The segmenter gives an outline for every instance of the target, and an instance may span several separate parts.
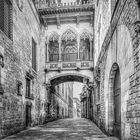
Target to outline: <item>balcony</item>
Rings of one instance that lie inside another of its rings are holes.
[[[93,4],[92,0],[91,2],[89,1],[73,2],[59,3],[50,3],[45,1],[47,0],[41,0],[43,1],[39,1],[35,3],[35,4],[37,8],[37,9],[41,10],[42,9],[59,9],[57,8],[62,9],[60,8],[64,9],[62,8],[78,7],[84,7],[88,6],[93,5]]]
[[[58,71],[73,70],[78,70],[76,71],[83,70],[87,70],[88,69],[92,71],[93,69],[93,61],[92,60],[90,61],[84,61],[80,60],[78,61],[79,60],[72,62],[59,61],[61,62],[47,62],[46,65],[46,72],[49,71]]]

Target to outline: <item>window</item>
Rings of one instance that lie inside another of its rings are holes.
[[[77,40],[77,36],[75,32],[74,32],[70,29],[67,30],[67,31],[63,33],[62,38],[62,60],[65,61],[73,61],[77,60],[78,56]]]
[[[10,0],[0,0],[0,30],[1,30],[5,33],[7,37],[11,39],[12,37],[12,4]]]
[[[138,1],[137,13],[138,17],[137,17],[139,21],[140,17],[140,1]]]
[[[17,95],[22,95],[21,91],[22,85],[22,84],[19,80],[17,83]]]
[[[26,97],[30,97],[31,94],[30,89],[31,84],[31,80],[27,77],[26,80]]]
[[[32,67],[36,72],[36,43],[32,37]]]
[[[82,4],[87,4],[88,2],[88,0],[82,0]]]

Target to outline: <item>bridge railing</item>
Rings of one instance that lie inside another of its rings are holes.
[[[62,61],[58,62],[50,62],[46,63],[46,71],[58,71],[73,70],[78,70],[76,71],[88,69],[92,71],[93,71],[93,61],[81,61],[69,62],[65,62]]]
[[[39,0],[35,2],[35,4],[37,8],[37,9],[52,8],[56,8],[54,7],[59,8],[57,7],[64,8],[62,7],[66,8],[64,7],[75,6],[80,6],[89,5],[93,3],[93,2],[89,0],[89,1],[78,2],[74,2],[60,3],[61,2],[55,3],[50,3],[45,1],[47,0]]]

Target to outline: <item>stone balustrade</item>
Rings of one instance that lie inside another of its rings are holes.
[[[51,8],[56,8],[54,7],[59,8],[57,7],[62,8],[63,8],[71,6],[79,6],[90,5],[93,3],[89,1],[85,2],[85,0],[82,4],[82,2],[75,2],[61,3],[49,3],[44,0],[45,1],[39,1],[35,3],[35,4],[37,8],[38,9]]]
[[[57,71],[66,70],[71,70],[69,69],[73,70],[77,70],[88,69],[92,70],[93,66],[93,62],[91,61],[81,61],[67,62],[62,61],[58,62],[47,62],[46,65],[46,69],[47,67],[46,72],[49,71],[54,71],[59,70]]]

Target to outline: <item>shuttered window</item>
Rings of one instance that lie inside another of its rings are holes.
[[[0,0],[0,30],[1,30],[5,33],[8,38],[12,39],[12,2],[11,4],[10,0]]]
[[[32,67],[36,72],[36,43],[32,37]]]
[[[30,97],[30,84],[31,80],[28,78],[26,78],[26,97]]]

